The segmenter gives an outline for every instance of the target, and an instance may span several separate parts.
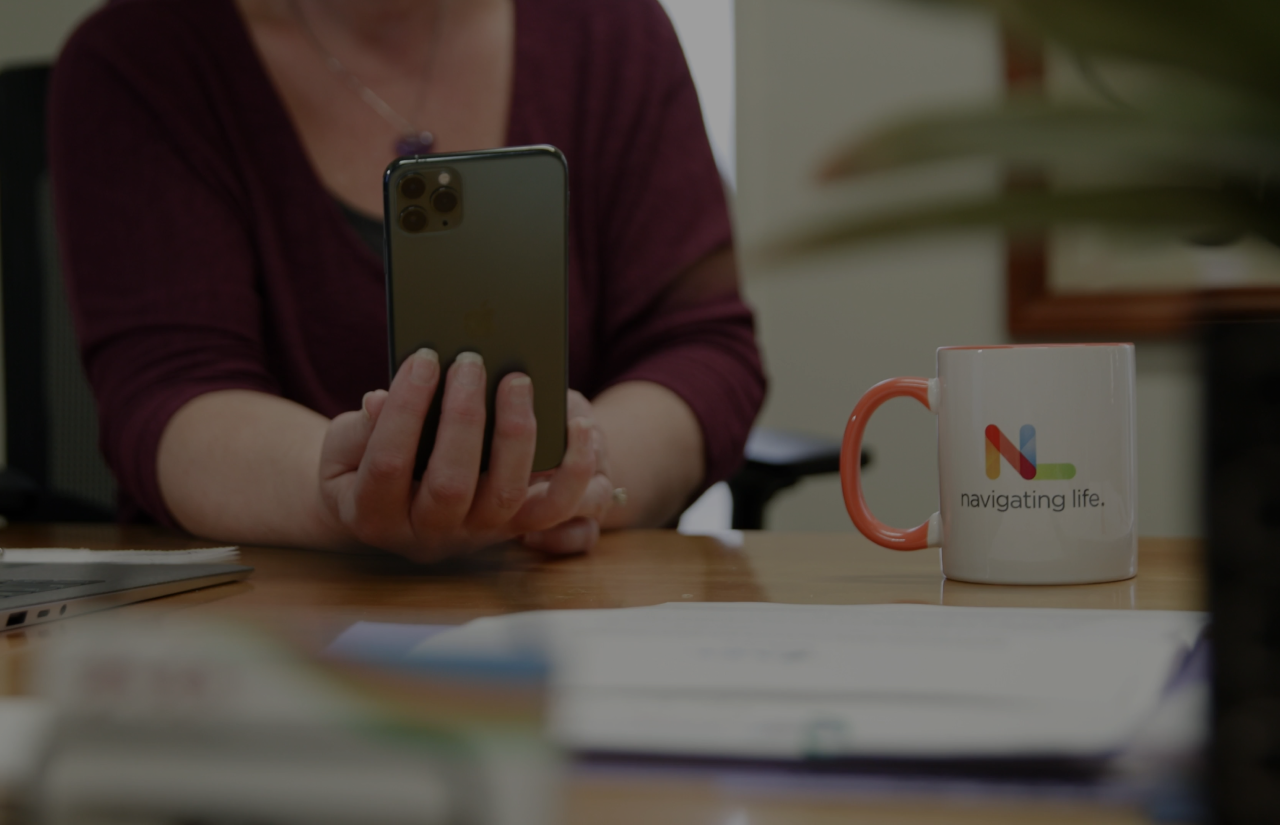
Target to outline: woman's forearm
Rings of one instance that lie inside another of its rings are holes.
[[[308,408],[275,396],[247,390],[227,390],[204,394],[187,403],[172,417],[161,439],[158,460],[159,482],[167,506],[178,523],[192,533],[230,542],[329,548],[348,547],[354,545],[322,503],[319,484],[319,458],[329,420]],[[667,523],[686,506],[704,474],[702,433],[693,411],[672,391],[650,382],[629,382],[610,388],[592,401],[596,418],[607,439],[613,484],[628,489],[626,505],[613,508],[604,527],[659,526]]]
[[[228,542],[335,548],[351,544],[321,504],[319,488],[319,458],[329,420],[315,411],[276,396],[247,390],[224,390],[201,395],[180,408],[171,419],[162,436],[157,460],[160,488],[171,514],[184,528],[195,534]]]
[[[671,390],[651,382],[635,381],[615,385],[592,400],[596,418],[607,439],[611,465],[609,475],[614,484],[627,490],[627,504],[613,508],[606,520],[604,527],[650,527],[666,525],[690,503],[690,498],[702,481],[705,470],[703,435],[698,420],[688,405]]]

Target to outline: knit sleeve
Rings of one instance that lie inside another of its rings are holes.
[[[216,389],[239,388],[279,392],[264,362],[259,288],[255,282],[254,253],[236,176],[229,171],[218,144],[219,127],[199,104],[210,92],[201,81],[198,57],[188,50],[200,38],[147,3],[111,5],[88,20],[68,42],[55,68],[50,99],[50,160],[60,251],[83,362],[98,404],[102,452],[117,477],[123,496],[157,519],[172,524],[156,478],[159,440],[171,416],[190,399]]]
[[[657,0],[608,3],[616,15],[610,46],[612,65],[607,82],[591,86],[602,99],[587,101],[587,110],[598,115],[595,131],[608,146],[595,177],[608,191],[600,193],[603,261],[602,295],[598,339],[606,386],[632,380],[652,381],[671,389],[688,404],[698,419],[704,436],[707,484],[726,478],[740,465],[746,437],[763,400],[766,383],[754,336],[753,315],[740,297],[735,279],[723,280],[724,269],[706,272],[699,283],[692,268],[732,246],[732,231],[724,189],[705,130],[696,91],[675,32]]]

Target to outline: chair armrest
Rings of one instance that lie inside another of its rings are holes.
[[[762,529],[764,507],[776,493],[793,485],[806,476],[839,472],[841,441],[829,438],[758,427],[751,431],[744,451],[745,465],[728,483],[733,496],[733,528],[738,529]],[[870,454],[864,449],[861,456],[861,467],[870,464]]]
[[[766,428],[754,428],[749,435],[744,452],[747,463],[800,476],[839,471],[840,442],[833,439]]]

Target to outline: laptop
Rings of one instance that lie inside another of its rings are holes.
[[[218,564],[18,563],[0,562],[0,632],[21,628],[178,593],[246,579],[253,569],[247,566]]]

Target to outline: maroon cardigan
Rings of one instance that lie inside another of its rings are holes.
[[[102,448],[121,485],[123,518],[142,511],[171,524],[157,481],[157,443],[171,415],[191,398],[218,389],[245,388],[284,396],[331,417],[359,406],[363,393],[388,383],[385,285],[381,263],[362,243],[314,172],[231,0],[127,0],[110,4],[88,19],[69,40],[55,68],[50,107],[50,152],[63,262],[83,360],[98,401]],[[735,293],[676,307],[664,302],[682,271],[732,241],[726,203],[678,39],[656,0],[518,0],[509,145],[549,143],[563,150],[570,167],[570,384],[590,397],[619,382],[644,379],[669,387],[691,406],[703,428],[709,484],[733,472],[766,388],[749,310]]]

